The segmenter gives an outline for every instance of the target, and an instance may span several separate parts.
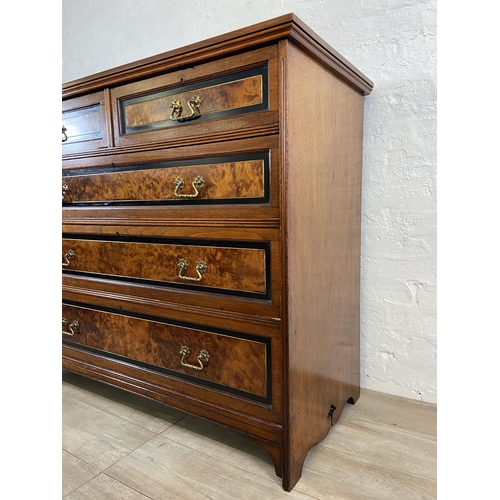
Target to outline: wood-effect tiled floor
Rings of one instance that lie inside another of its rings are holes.
[[[260,500],[282,499],[297,500],[367,500],[390,499],[403,500],[436,498],[436,405],[429,404],[365,390],[355,405],[347,405],[339,421],[331,430],[326,439],[312,449],[305,462],[302,477],[292,492],[284,492],[270,460],[264,451],[240,434],[203,420],[63,370],[62,493],[65,500],[163,500],[167,499]]]

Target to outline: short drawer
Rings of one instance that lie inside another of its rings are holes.
[[[212,329],[184,323],[173,322],[160,318],[147,317],[117,311],[63,304],[62,313],[63,318],[62,337],[65,342],[76,344],[85,349],[102,351],[103,354],[128,363],[171,375],[203,385],[266,403],[271,403],[271,338],[249,335],[244,333]]]
[[[277,93],[278,71],[277,46],[272,46],[239,55],[162,75],[111,89],[114,119],[115,141],[117,147],[159,141],[193,141],[196,136],[224,133],[236,129],[240,134],[240,129],[278,123],[278,97]]]
[[[105,100],[103,91],[68,100],[62,102],[62,153],[65,154],[96,150],[108,147],[108,133]]]
[[[63,171],[62,187],[63,203],[68,204],[97,205],[141,205],[170,204],[183,205],[216,204],[269,203],[269,177],[270,165],[269,152],[179,161],[155,162],[135,165],[113,166],[84,170],[80,169]]]
[[[73,236],[63,237],[62,260],[63,271],[71,274],[125,281],[139,284],[188,288],[211,292],[227,293],[239,296],[269,298],[269,249],[266,243],[235,243],[204,241],[193,243],[168,239],[152,238],[83,236],[78,238]]]

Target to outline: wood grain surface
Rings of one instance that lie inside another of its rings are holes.
[[[127,104],[126,100],[121,101],[125,111],[124,118],[124,128],[140,127],[159,122],[170,121],[171,109],[170,105],[175,100],[181,101],[182,107],[182,117],[190,112],[187,103],[190,98],[196,95],[200,97],[201,101],[199,112],[200,116],[209,115],[213,113],[250,106],[261,103],[263,98],[263,91],[262,78],[260,75],[235,80],[224,84],[214,85],[187,92],[179,92],[163,97],[148,96],[147,100],[133,104]],[[183,125],[179,122],[173,121],[178,125]]]
[[[201,329],[194,329],[83,308],[63,304],[63,316],[74,320],[78,320],[80,324],[79,332],[76,336],[78,343],[160,367],[189,375],[263,397],[267,395],[266,343],[208,332]],[[209,358],[201,371],[181,365],[180,348],[185,345],[191,352],[183,361],[188,364],[199,367],[197,356],[202,349],[208,351]],[[74,340],[62,334],[65,340]]]
[[[265,177],[263,160],[249,160],[177,167],[169,167],[168,164],[154,169],[155,164],[147,165],[133,170],[115,171],[100,173],[87,173],[63,178],[63,183],[70,191],[63,201],[67,203],[84,202],[110,202],[180,200],[184,201],[240,199],[264,197],[264,187]],[[195,195],[196,191],[192,186],[198,176],[203,177],[203,186],[197,188],[198,194],[193,198],[184,198],[178,195]],[[184,180],[184,187],[177,190],[175,180],[180,177]]]
[[[136,278],[161,282],[196,284],[202,286],[264,294],[266,290],[266,264],[265,250],[259,249],[206,246],[198,246],[152,243],[144,243],[113,241],[100,241],[69,239],[63,239],[63,256],[71,249],[76,256],[65,269],[114,276]],[[178,265],[181,258],[188,261],[188,269],[181,272],[182,276],[198,279],[199,277],[195,269],[198,262],[202,261],[206,263],[207,269],[198,281],[186,280],[179,276],[180,272]]]
[[[120,148],[141,145],[151,142],[184,145],[190,142],[210,142],[203,139],[196,141],[196,137],[202,138],[208,136],[229,138],[245,130],[260,127],[276,126],[278,122],[278,66],[276,45],[248,51],[240,55],[208,62],[117,87],[111,89],[111,113],[113,124],[115,146]],[[181,99],[184,114],[189,112],[186,100],[198,94],[202,101],[200,109],[201,117],[206,113],[207,119],[179,122],[170,120],[170,105],[175,98]],[[268,86],[265,90],[262,77],[241,78],[238,74],[248,70],[256,70],[263,66]],[[222,78],[230,78],[235,74],[235,81],[224,85],[208,83],[206,88],[201,88],[204,81],[210,82]],[[233,114],[226,116],[215,113],[233,110]],[[196,90],[185,91],[182,87],[195,85]],[[157,93],[158,99],[148,99]],[[168,92],[167,96],[161,96],[161,92]]]
[[[303,461],[310,448],[326,436],[332,424],[337,421],[348,398],[356,401],[359,395],[359,281],[360,251],[361,177],[363,116],[363,97],[293,44],[286,42],[286,101],[287,133],[284,144],[285,152],[284,175],[287,188],[283,215],[285,220],[287,290],[286,294],[287,342],[285,350],[288,354],[287,380],[285,381],[288,417],[285,432],[287,442],[285,464],[284,488],[289,490],[300,477]],[[335,408],[331,420],[328,416],[332,404]]]

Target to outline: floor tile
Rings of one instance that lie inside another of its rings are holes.
[[[96,477],[65,498],[65,500],[138,500],[150,500],[149,498],[128,487],[103,473],[102,473]]]
[[[111,476],[154,500],[177,499],[199,500],[203,499],[226,500],[312,500],[297,492],[286,493],[282,490],[281,485],[256,476],[239,468],[237,463],[233,466],[216,460],[202,452],[198,452],[163,436],[157,436],[107,469],[106,473]]]
[[[63,437],[62,444],[65,451],[95,467],[102,470],[143,444],[153,437],[154,433],[70,396],[63,394]]]
[[[92,466],[68,453],[64,451],[62,453],[62,493],[63,497],[67,495],[89,481],[100,473],[99,469]]]
[[[69,500],[103,499],[116,500],[204,499],[259,500],[276,499],[309,500],[428,500],[436,498],[436,409],[435,405],[365,390],[355,405],[347,405],[339,420],[325,439],[311,450],[306,459],[302,476],[291,494],[284,492],[271,460],[263,450],[244,435],[200,418],[183,414],[160,404],[63,370],[63,497]]]
[[[229,464],[238,464],[238,467],[280,485],[282,480],[276,476],[273,463],[267,454],[262,448],[250,441],[248,437],[243,434],[203,419],[192,416],[188,416],[176,425],[169,428],[162,435],[187,447],[206,454],[216,459]]]
[[[375,463],[358,460],[350,455],[319,444],[310,451],[305,461],[302,477],[297,484],[294,491],[304,493],[320,500],[430,500],[436,498],[436,481],[397,469],[381,466]]]
[[[431,479],[436,480],[437,457],[437,445],[436,438],[427,435],[386,424],[356,418],[355,415],[347,416],[342,415],[338,423],[333,427],[328,435],[319,445],[329,447],[336,451],[348,454],[357,460],[374,463],[386,467],[390,467]]]
[[[432,404],[391,395],[369,390],[362,389],[360,399],[353,405],[346,405],[343,415],[350,415],[351,411],[355,413],[357,419],[364,419],[381,423],[385,423],[390,425],[435,437],[437,433],[437,405]]]
[[[160,433],[176,422],[183,418],[186,414],[162,404],[128,392],[68,371],[63,370],[63,393],[67,394],[102,410],[115,415],[134,424],[156,433]]]

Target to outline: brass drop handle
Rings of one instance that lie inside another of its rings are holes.
[[[174,195],[180,198],[193,198],[197,197],[199,193],[198,189],[202,188],[205,183],[203,176],[197,175],[192,184],[194,190],[194,194],[184,194],[179,192],[184,188],[185,184],[183,177],[177,177],[174,182],[175,188]]]
[[[76,332],[77,334],[80,326],[79,321],[75,320],[69,325],[69,332],[64,330],[67,324],[67,319],[64,317],[62,317],[62,334],[73,336]]]
[[[69,250],[68,250],[64,256],[66,261],[62,263],[62,266],[69,266],[71,262],[75,257],[74,251],[71,249]]]
[[[186,259],[182,258],[178,261],[177,265],[179,268],[179,275],[178,273],[179,278],[190,281],[201,281],[203,272],[204,274],[207,269],[207,265],[204,261],[200,260],[196,265],[196,269],[198,276],[197,278],[190,277],[186,276],[182,276],[182,272],[186,271],[188,268],[188,263]]]
[[[67,130],[64,126],[63,124],[62,126],[62,136],[63,134],[62,142],[64,142],[68,140],[68,135],[67,137],[66,130]]]
[[[189,121],[200,117],[201,113],[199,109],[201,105],[201,99],[199,95],[197,95],[192,97],[188,100],[187,104],[190,109],[190,114],[181,117],[183,107],[181,102],[178,100],[174,100],[170,106],[172,109],[170,117],[171,120],[181,122]]]
[[[201,350],[197,357],[199,365],[193,365],[185,362],[186,358],[188,358],[190,354],[190,351],[188,347],[184,345],[181,348],[179,352],[182,355],[181,360],[181,365],[195,370],[200,370],[200,371],[204,369],[204,363],[207,363],[209,360],[209,352],[204,349]]]
[[[67,184],[63,184],[62,187],[62,200],[63,202],[68,195],[69,195],[70,189],[68,185]]]

